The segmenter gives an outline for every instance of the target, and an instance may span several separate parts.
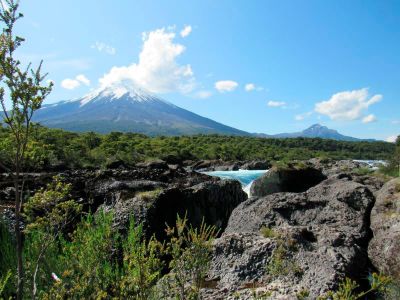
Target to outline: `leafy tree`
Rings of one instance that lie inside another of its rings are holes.
[[[31,136],[31,122],[34,112],[39,109],[45,97],[50,93],[52,85],[46,86],[42,86],[44,77],[41,73],[41,62],[37,69],[32,69],[30,64],[23,69],[19,60],[14,57],[15,52],[25,39],[14,35],[14,28],[15,24],[23,15],[18,12],[18,3],[14,0],[1,1],[0,21],[3,25],[3,29],[0,38],[0,80],[4,84],[0,89],[0,102],[4,113],[3,122],[10,130],[10,139],[12,144],[11,159],[10,164],[13,177],[15,192],[15,231],[17,263],[17,274],[18,282],[16,295],[18,300],[22,298],[24,284],[23,247],[23,241],[21,227],[21,211],[24,198],[23,193],[24,187],[21,173],[24,169],[26,165],[28,144]],[[11,108],[7,110],[6,98],[10,100]],[[9,170],[9,168],[2,164],[2,167]]]
[[[70,193],[71,185],[63,183],[60,177],[55,177],[53,182],[49,183],[46,189],[42,189],[37,192],[28,201],[25,205],[24,212],[28,224],[25,231],[30,242],[29,248],[31,253],[28,257],[30,258],[26,264],[31,271],[31,287],[30,287],[32,299],[36,298],[38,290],[37,282],[38,274],[42,263],[50,253],[57,240],[63,232],[75,219],[78,214],[81,210],[82,206],[71,199]],[[50,278],[50,273],[44,275]]]
[[[395,145],[396,143],[396,147],[394,155],[394,160],[396,165],[398,169],[398,175],[400,178],[400,135],[399,135],[396,140]]]

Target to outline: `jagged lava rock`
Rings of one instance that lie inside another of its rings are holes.
[[[382,273],[392,276],[395,281],[400,285],[400,198],[400,179],[393,179],[385,184],[381,190],[377,192],[376,203],[371,214],[371,227],[374,235],[369,245],[369,256],[375,267]]]
[[[328,179],[304,193],[277,193],[261,198],[251,198],[235,208],[229,220],[228,225],[222,236],[215,241],[214,252],[209,277],[218,280],[216,288],[210,291],[205,291],[206,295],[212,295],[216,298],[226,299],[235,293],[252,285],[272,292],[273,298],[288,297],[284,299],[294,299],[297,292],[304,288],[309,291],[312,300],[329,290],[337,288],[341,280],[348,276],[356,280],[367,277],[368,263],[367,248],[371,235],[369,224],[369,217],[374,201],[373,193],[366,186],[344,179]],[[288,274],[284,275],[269,274],[267,266],[272,260],[272,255],[279,245],[291,241],[293,248],[289,254],[295,267],[300,271],[301,275]],[[278,237],[263,237],[260,232],[262,227],[270,228]],[[246,299],[245,293],[242,299]]]

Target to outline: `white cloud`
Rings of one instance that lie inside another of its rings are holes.
[[[61,85],[63,88],[72,90],[78,87],[82,84],[88,86],[90,85],[90,81],[85,75],[81,74],[79,74],[73,79],[68,78],[63,80],[61,83]]]
[[[234,81],[230,80],[221,80],[223,81],[219,81],[215,82],[215,88],[220,92],[229,92],[233,91],[238,87],[238,83]]]
[[[193,72],[190,65],[182,65],[178,64],[177,59],[185,50],[184,46],[180,44],[174,43],[175,33],[162,28],[151,32],[142,34],[143,44],[138,63],[135,63],[128,66],[114,67],[99,80],[102,87],[106,87],[118,85],[123,83],[137,86],[154,93],[180,92],[185,93],[192,91],[195,86],[195,81]]]
[[[192,27],[190,25],[186,25],[181,31],[180,33],[181,37],[185,38],[186,37],[192,32]]]
[[[77,80],[82,83],[86,85],[87,86],[91,85],[90,84],[90,80],[85,76],[86,75],[80,74],[76,76],[76,80]]]
[[[196,98],[204,99],[208,98],[212,96],[212,92],[211,91],[203,90],[202,91],[198,91],[194,96]]]
[[[371,105],[381,101],[382,95],[377,94],[370,97],[367,88],[357,90],[340,92],[335,94],[328,100],[320,102],[315,105],[315,111],[323,115],[327,115],[333,120],[342,120],[346,121],[357,120],[361,119],[365,117],[365,113]]]
[[[116,53],[116,48],[113,47],[102,42],[96,41],[92,46],[91,44],[91,48],[96,49],[100,52],[103,52],[110,55],[115,55]]]
[[[254,90],[259,91],[265,90],[263,89],[265,88],[258,86],[257,86],[253,83],[249,83],[245,85],[245,90],[249,92]]]
[[[64,79],[61,83],[61,86],[66,89],[72,90],[80,86],[80,82],[78,80],[72,79],[66,78],[68,79]]]
[[[295,118],[296,121],[302,121],[308,117],[312,115],[313,112],[307,112],[305,113],[296,115]]]
[[[286,105],[286,102],[282,101],[268,101],[267,105],[270,107],[282,107]]]
[[[398,136],[397,135],[393,135],[386,138],[387,143],[388,142],[395,143]]]
[[[245,85],[245,90],[248,91],[253,91],[256,87],[254,83],[249,83]]]
[[[375,116],[376,115],[370,114],[366,116],[362,119],[363,124],[364,123],[368,123],[375,122],[377,120]]]

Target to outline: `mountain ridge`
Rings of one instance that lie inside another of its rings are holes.
[[[102,133],[113,131],[135,132],[150,135],[185,135],[205,133],[209,134],[214,133],[236,135],[249,135],[249,133],[217,122],[201,116],[179,107],[165,100],[139,89],[127,89],[122,87],[97,90],[81,98],[72,100],[59,102],[54,104],[45,105],[35,113],[33,120],[46,126],[75,131],[94,131]]]
[[[228,126],[179,107],[165,100],[142,89],[128,85],[120,85],[96,90],[80,98],[44,105],[35,113],[33,121],[38,122],[45,126],[78,132],[91,131],[102,133],[107,133],[113,131],[131,132],[140,133],[152,136],[159,135],[180,135],[213,134],[249,136],[268,138],[295,138],[299,137],[320,138],[347,141],[376,141],[372,139],[361,139],[341,134],[337,131],[320,124],[315,124],[300,132],[283,133],[271,135],[262,133],[251,133]]]

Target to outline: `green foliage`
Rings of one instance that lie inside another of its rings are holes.
[[[130,219],[130,226],[126,237],[122,238],[112,227],[113,213],[100,212],[94,216],[90,215],[83,219],[69,240],[60,239],[61,251],[57,257],[59,262],[55,269],[60,278],[49,288],[41,294],[44,299],[135,299],[141,300],[152,299],[155,293],[155,285],[160,278],[163,265],[161,258],[164,253],[163,245],[153,238],[147,241],[144,238],[142,226],[135,226],[134,220]]]
[[[154,200],[156,198],[162,193],[163,189],[159,188],[156,189],[151,191],[145,191],[136,193],[136,195],[134,195],[142,200],[147,201],[149,201]]]
[[[390,159],[393,155],[395,145],[384,142],[350,142],[329,140],[314,138],[274,139],[233,136],[207,135],[162,137],[148,137],[142,134],[128,133],[112,133],[103,135],[94,133],[74,133],[56,129],[52,129],[36,126],[32,138],[32,151],[36,148],[36,153],[31,155],[30,167],[40,169],[53,165],[63,165],[69,168],[96,167],[100,166],[105,167],[111,163],[119,160],[128,165],[155,158],[181,160],[221,159],[226,160],[249,160],[260,159],[272,161],[279,161],[283,163],[294,160],[304,160],[316,157],[324,157],[336,159]],[[5,141],[9,135],[9,129],[3,128],[0,132],[0,162],[6,156],[9,145]]]
[[[279,235],[274,229],[264,226],[262,226],[260,230],[260,234],[261,233],[263,237],[268,238],[275,238],[279,237]]]
[[[61,280],[56,282],[52,289],[45,296],[46,299],[62,299],[66,298],[81,299],[105,299],[107,295],[115,293],[115,284],[119,281],[120,277],[115,255],[117,249],[115,248],[120,242],[120,237],[112,228],[113,215],[110,213],[100,212],[95,216],[89,215],[80,223],[75,231],[70,237],[71,241],[65,240],[61,240],[61,246],[62,252],[59,257],[60,265],[63,266],[62,272],[57,274]]]
[[[380,170],[382,173],[388,175],[392,177],[400,177],[400,136],[398,136],[395,143],[395,148],[392,152],[388,160],[390,164],[381,167]]]
[[[10,230],[7,225],[4,221],[0,219],[0,266],[1,290],[0,295],[7,299],[10,297],[15,290],[15,283],[12,279],[14,278],[15,274],[14,270],[16,265],[15,244],[11,234]],[[7,274],[11,272],[10,276]]]
[[[28,200],[24,207],[24,214],[28,224],[26,228],[27,233],[36,229],[40,229],[52,236],[58,233],[74,219],[81,210],[82,206],[71,199],[71,184],[62,183],[61,177],[56,176],[53,180],[45,189],[43,188],[36,192],[35,195]]]
[[[5,293],[5,289],[10,278],[11,278],[12,274],[11,270],[9,270],[5,275],[4,277],[0,277],[0,299],[4,299],[3,296],[4,291]]]
[[[357,168],[353,170],[353,174],[354,173],[361,176],[366,175],[368,175],[374,172],[373,171],[371,168],[367,167],[359,167],[361,168]]]
[[[15,53],[25,39],[14,33],[16,22],[24,16],[19,12],[19,0],[6,0],[1,2],[0,9],[0,21],[2,29],[0,36],[0,93],[1,121],[7,126],[8,130],[2,131],[4,139],[0,144],[0,167],[11,173],[16,192],[14,204],[15,220],[15,230],[17,275],[16,298],[22,299],[24,288],[23,241],[23,235],[21,231],[21,214],[24,198],[23,179],[20,173],[27,170],[30,160],[41,160],[42,156],[36,150],[40,147],[31,143],[32,129],[32,119],[34,112],[40,108],[43,101],[51,91],[53,84],[43,85],[46,76],[41,74],[42,61],[36,69],[31,68],[31,63],[26,67],[22,66],[20,61],[15,57]]]
[[[297,300],[303,300],[310,299],[308,298],[310,294],[308,290],[304,288],[300,290],[296,295]]]
[[[171,256],[171,260],[169,264],[171,271],[163,280],[164,288],[168,291],[160,291],[179,300],[199,299],[199,291],[204,281],[204,279],[209,268],[212,243],[213,238],[217,235],[215,226],[206,226],[203,221],[199,229],[187,225],[187,217],[181,219],[178,215],[175,227],[168,227],[166,231],[170,239],[166,246],[166,253]]]
[[[32,291],[32,298],[36,297],[38,289],[41,290],[49,286],[49,279],[52,271],[49,267],[51,261],[56,259],[57,251],[57,239],[62,234],[66,227],[74,221],[82,209],[81,205],[72,200],[70,195],[71,185],[63,183],[60,177],[55,177],[53,181],[47,185],[46,189],[42,188],[32,197],[28,200],[24,208],[24,213],[27,223],[25,231],[27,243],[24,252],[26,272],[26,276],[28,284],[26,293]]]
[[[374,273],[369,277],[370,283],[370,287],[367,291],[357,292],[359,285],[354,281],[347,277],[343,282],[341,282],[337,291],[331,291],[317,299],[322,300],[359,300],[365,297],[375,293],[380,294],[385,294],[391,281],[392,280],[388,277],[380,274]]]
[[[124,256],[124,263],[123,275],[120,281],[120,296],[126,299],[137,299],[144,300],[149,299],[155,294],[154,287],[160,277],[163,264],[160,257],[163,252],[163,245],[157,242],[155,238],[151,238],[149,241],[145,241],[143,235],[143,230],[141,225],[135,227],[134,219],[131,219],[129,233],[125,243],[123,244]]]
[[[293,258],[293,252],[296,252],[298,249],[296,244],[293,239],[282,237],[277,238],[277,244],[269,261],[267,265],[267,270],[268,274],[274,278],[276,277],[293,275],[298,277],[302,275],[303,271]]]

